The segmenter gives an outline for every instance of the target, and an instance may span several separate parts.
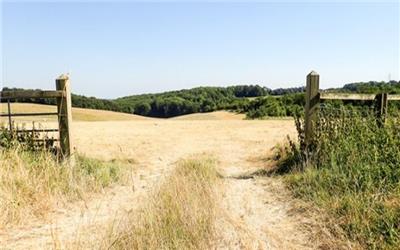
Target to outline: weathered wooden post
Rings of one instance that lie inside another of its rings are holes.
[[[310,144],[313,137],[314,129],[314,125],[316,121],[317,117],[317,113],[320,100],[319,89],[319,74],[313,71],[307,75],[307,81],[305,99],[306,102],[305,107],[305,143],[307,147]]]
[[[381,94],[377,94],[375,98],[375,109],[377,122],[379,126],[384,126],[386,120],[388,105],[388,94],[386,93],[379,93]]]
[[[11,115],[11,110],[10,99],[7,100],[8,113],[9,129],[12,135],[13,131],[13,127]]]
[[[57,104],[59,127],[59,135],[60,143],[61,157],[65,159],[69,158],[73,152],[73,149],[71,133],[72,118],[71,97],[70,86],[69,81],[69,77],[66,75],[62,75],[56,79],[56,91],[63,91],[62,97],[57,97]]]

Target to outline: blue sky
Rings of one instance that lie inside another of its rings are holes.
[[[1,83],[7,86],[31,88],[53,89],[55,77],[65,72],[70,72],[73,92],[97,97],[112,98],[126,95],[187,88],[204,85],[211,86],[224,86],[238,84],[260,84],[271,88],[300,86],[304,84],[306,74],[313,69],[321,74],[321,84],[322,88],[338,86],[349,82],[390,79],[400,80],[400,37],[399,2],[374,3],[360,2],[349,3],[289,2],[284,3],[268,2],[261,3],[217,2],[110,2],[22,2],[2,1],[2,75]]]

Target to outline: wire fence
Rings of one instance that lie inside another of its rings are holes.
[[[7,113],[1,112],[0,117],[4,117],[8,118],[8,125],[4,126],[5,122],[0,120],[0,125],[2,129],[0,133],[2,136],[0,143],[5,139],[16,139],[19,141],[28,142],[35,147],[35,142],[40,145],[59,149],[60,155],[63,159],[69,158],[73,151],[73,146],[71,140],[71,134],[70,127],[72,122],[71,105],[71,95],[69,85],[69,76],[63,75],[56,79],[56,90],[52,91],[32,90],[0,91],[0,100],[7,100]],[[10,100],[23,99],[23,98],[46,99],[56,100],[57,108],[57,112],[44,112],[24,113],[12,112]],[[43,123],[43,117],[56,116],[58,117],[51,121],[56,124],[58,128],[51,128],[50,120],[45,119]],[[19,119],[21,117],[31,117],[35,117],[35,121]],[[16,119],[13,117],[19,117]]]

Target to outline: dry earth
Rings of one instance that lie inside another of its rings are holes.
[[[79,241],[81,237],[90,237],[92,243],[100,240],[99,230],[112,222],[118,223],[118,218],[123,218],[124,213],[131,211],[142,203],[153,186],[171,170],[177,160],[196,154],[208,154],[219,159],[219,171],[224,177],[221,191],[222,200],[221,207],[226,216],[220,219],[218,226],[220,233],[217,249],[315,249],[318,245],[309,240],[312,238],[305,225],[310,221],[294,212],[295,204],[279,179],[268,177],[262,177],[245,179],[235,178],[241,174],[266,166],[265,157],[277,143],[283,142],[287,135],[296,136],[293,121],[287,120],[277,120],[255,121],[232,119],[219,119],[215,120],[189,119],[139,119],[132,121],[74,122],[73,135],[77,151],[86,155],[106,160],[117,159],[135,163],[135,170],[132,176],[132,186],[116,186],[106,190],[101,195],[94,195],[88,200],[71,204],[66,208],[60,208],[51,213],[46,221],[31,221],[20,227],[0,232],[0,246],[6,249],[24,249],[63,248],[69,246],[71,242]],[[222,113],[211,116],[217,117],[230,116]]]

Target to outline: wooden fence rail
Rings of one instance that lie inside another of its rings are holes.
[[[0,117],[8,117],[9,127],[12,132],[12,117],[25,116],[45,116],[56,115],[58,118],[58,129],[42,129],[20,130],[16,131],[17,133],[30,132],[59,132],[59,139],[45,139],[51,141],[59,141],[60,151],[62,158],[69,158],[73,152],[73,148],[71,134],[72,115],[71,108],[71,97],[69,77],[65,75],[62,75],[56,79],[56,90],[54,91],[31,90],[17,91],[0,91],[0,100],[7,100],[8,108],[8,114],[0,114]],[[44,99],[55,98],[57,103],[57,112],[26,113],[12,113],[10,100],[27,99],[25,98],[40,99]]]
[[[58,113],[54,112],[47,112],[43,113],[12,113],[4,114],[0,114],[0,117],[8,117],[12,116],[10,117],[25,116],[46,116],[57,115],[58,117]]]
[[[42,99],[49,98],[57,98],[62,97],[65,95],[64,91],[60,90],[61,91],[45,91],[27,90],[24,90],[20,91],[1,91],[0,94],[0,98],[3,99],[12,99],[33,98],[44,98]]]
[[[320,95],[320,99],[325,100],[368,100],[374,100],[376,96],[375,94],[356,94],[350,93],[352,94],[344,93],[335,93],[325,92],[321,92]]]
[[[384,125],[387,114],[388,105],[388,101],[400,101],[400,95],[390,95],[386,93],[372,94],[341,93],[323,92],[319,91],[319,80],[320,78],[318,73],[313,71],[307,75],[307,81],[305,99],[305,123],[304,127],[305,131],[305,144],[309,145],[311,141],[314,134],[314,129],[321,100],[351,100],[370,101],[375,102],[375,109],[376,113],[377,121],[379,125]]]

